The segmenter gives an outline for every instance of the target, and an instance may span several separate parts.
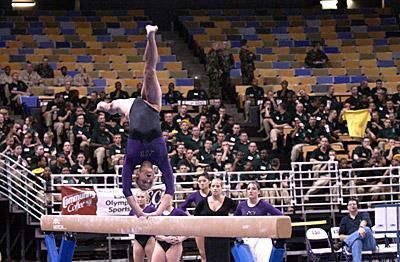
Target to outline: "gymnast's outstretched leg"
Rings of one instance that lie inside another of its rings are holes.
[[[147,37],[147,42],[145,51],[144,56],[145,61],[144,76],[142,92],[141,94],[143,99],[146,100],[160,111],[161,109],[161,103],[162,93],[161,89],[156,73],[156,67],[158,59],[158,53],[157,46],[155,38],[156,31],[159,30],[157,26],[146,25]]]

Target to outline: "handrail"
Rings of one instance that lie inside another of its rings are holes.
[[[46,196],[46,181],[42,178],[36,176],[29,170],[5,154],[0,153],[0,194],[4,196],[10,200],[10,204],[14,204],[27,213],[28,217],[30,216],[39,221],[42,215],[46,214],[47,210],[46,205],[47,205]],[[29,175],[36,178],[35,180],[28,177]]]

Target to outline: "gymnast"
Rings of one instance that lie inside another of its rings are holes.
[[[259,199],[260,191],[260,185],[256,182],[249,182],[247,186],[246,191],[248,196],[248,200],[242,201],[238,206],[234,214],[237,216],[269,216],[267,215],[279,216],[283,215],[282,212],[277,209],[270,204],[266,200]],[[269,246],[271,251],[272,245],[271,239],[267,238],[244,238],[243,240],[245,244],[249,245],[252,254],[255,262],[265,261],[269,261],[270,252],[265,252]]]
[[[188,238],[185,236],[169,236],[158,235],[156,238],[156,244],[154,250],[153,256],[152,257],[152,261],[161,262],[171,262],[180,261],[181,256],[183,251],[183,247],[182,242]],[[180,209],[174,208],[173,209],[172,204],[161,214],[164,216],[187,216],[187,214]]]
[[[203,173],[197,179],[199,190],[192,194],[187,198],[185,202],[180,205],[179,208],[188,213],[186,209],[194,202],[196,206],[203,200],[207,198],[207,197],[211,195],[210,190],[210,179],[208,174],[207,173]],[[195,239],[201,258],[202,261],[205,262],[206,260],[204,244],[204,237],[196,237]]]
[[[161,132],[160,117],[162,91],[156,75],[156,66],[158,58],[158,54],[155,36],[158,26],[146,25],[147,37],[147,43],[144,55],[145,63],[143,85],[141,94],[141,98],[118,99],[108,103],[100,102],[97,107],[97,111],[103,111],[113,114],[119,114],[129,118],[129,134],[122,173],[123,192],[129,204],[137,216],[155,216],[159,215],[171,204],[175,189],[174,184],[174,180],[172,168],[169,161],[167,148]],[[162,198],[160,204],[155,212],[146,214],[142,211],[132,195],[131,189],[132,183],[132,176],[135,166],[141,164],[136,178],[136,183],[140,189],[147,191],[152,187],[155,177],[153,165],[157,165],[162,174],[162,181],[166,187],[165,193]]]
[[[144,257],[147,256],[147,261],[151,261],[155,245],[155,237],[148,235],[139,235],[135,234],[135,238],[133,248],[133,253],[134,261],[144,261]],[[138,190],[135,196],[135,199],[139,206],[143,211],[145,213],[152,213],[157,209],[152,205],[147,205],[149,201],[149,197],[147,193],[143,191]],[[133,208],[129,215],[135,215]]]

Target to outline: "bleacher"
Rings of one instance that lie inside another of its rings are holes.
[[[292,90],[297,91],[302,89],[311,94],[314,85],[334,85],[336,94],[348,93],[350,86],[367,79],[373,81],[381,78],[389,92],[395,92],[395,88],[400,78],[397,67],[400,63],[400,32],[397,18],[392,14],[390,9],[367,8],[340,12],[332,10],[296,10],[292,9],[274,10],[181,10],[179,18],[187,39],[201,56],[207,54],[213,41],[228,41],[230,45],[230,50],[234,55],[236,69],[231,70],[231,78],[234,84],[240,85],[241,79],[239,52],[241,39],[247,39],[250,50],[257,55],[255,77],[260,79],[259,83],[269,90],[278,91],[281,80],[287,80]],[[323,43],[323,50],[328,56],[330,61],[327,68],[306,68],[304,61],[307,52],[315,41]],[[243,92],[243,88],[238,87],[237,92]]]
[[[142,10],[122,10],[118,11],[40,11],[24,16],[3,14],[0,23],[0,67],[10,66],[12,70],[23,70],[26,61],[36,64],[41,63],[44,56],[48,57],[50,65],[55,71],[55,77],[60,75],[59,69],[63,66],[67,67],[71,76],[76,75],[78,66],[83,66],[93,80],[94,86],[86,88],[78,88],[80,95],[85,95],[92,90],[109,92],[113,89],[116,81],[120,81],[125,89],[130,92],[136,90],[136,84],[142,81],[144,64],[143,59],[145,44],[145,32],[144,27],[151,22]],[[183,69],[182,61],[176,61],[176,56],[171,52],[171,48],[158,36],[159,63],[157,65],[157,76],[165,92],[169,83],[174,83],[178,89],[185,93],[193,87],[193,79],[189,78],[187,71]],[[58,88],[51,87],[53,83],[52,79],[45,79],[45,85],[56,92],[63,91]],[[40,95],[45,91],[41,88],[34,88],[32,92],[36,95]]]

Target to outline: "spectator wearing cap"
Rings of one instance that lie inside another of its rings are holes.
[[[287,113],[285,104],[281,103],[278,107],[277,111],[273,112],[270,119],[269,118],[269,122],[272,128],[270,133],[270,137],[272,145],[272,150],[277,150],[278,148],[278,138],[283,135],[283,129],[287,127],[290,127],[291,119],[290,115]]]
[[[81,115],[78,115],[75,123],[72,129],[74,150],[79,151],[80,150],[84,152],[86,156],[89,156],[89,146],[91,134],[89,126],[85,123],[85,117],[83,114],[79,114]]]
[[[277,95],[276,99],[278,104],[283,103],[281,102],[286,102],[290,96],[291,97],[294,93],[295,95],[294,91],[289,89],[288,86],[288,81],[284,80],[279,84],[281,85],[281,89],[277,91]]]
[[[178,142],[182,142],[186,145],[185,146],[190,142],[191,138],[191,134],[189,130],[190,128],[190,122],[187,120],[185,119],[180,122],[180,129],[176,135],[176,141]]]
[[[264,90],[263,88],[258,86],[258,81],[257,79],[253,79],[252,83],[247,89],[246,87],[245,95],[244,108],[244,112],[245,122],[249,122],[250,110],[251,106],[256,106],[258,105],[258,101],[262,101],[264,97]]]
[[[191,136],[189,140],[187,142],[186,140],[185,146],[187,149],[191,149],[196,155],[203,146],[203,141],[201,140],[200,133],[200,128],[196,126],[192,128]]]
[[[69,166],[65,156],[64,153],[58,153],[57,156],[56,163],[50,167],[53,174],[61,174],[62,169]]]
[[[90,141],[90,145],[94,150],[94,159],[96,160],[97,168],[97,173],[100,174],[104,173],[103,163],[104,164],[105,163],[106,155],[106,150],[110,148],[111,140],[111,135],[105,124],[106,123],[103,123],[99,125],[97,129],[95,129],[92,137]]]
[[[73,83],[73,78],[68,74],[68,70],[66,66],[62,66],[60,69],[61,73],[61,75],[55,78],[54,81],[54,85],[57,86],[65,86],[66,84],[66,82]]]
[[[123,90],[122,89],[122,85],[120,81],[116,81],[118,82],[115,82],[115,89],[114,91],[110,93],[110,98],[111,100],[120,99],[125,99],[129,98],[129,93]]]
[[[39,74],[35,71],[34,70],[33,65],[28,61],[26,65],[26,67],[21,73],[21,79],[27,86],[31,88],[43,84],[43,81]]]
[[[46,56],[44,56],[42,60],[42,64],[41,62],[36,68],[37,73],[39,74],[41,78],[54,78],[54,71],[52,67],[50,66],[48,57]]]
[[[176,170],[178,168],[178,164],[181,160],[185,159],[185,155],[186,151],[185,145],[182,143],[178,143],[176,146],[176,154],[172,156],[170,162],[171,162],[171,166]]]
[[[113,137],[113,142],[114,142],[109,151],[109,158],[110,156],[109,162],[110,166],[113,166],[121,164],[121,163],[124,159],[124,157],[126,153],[126,149],[122,144],[122,138],[121,134],[115,134]]]
[[[207,165],[211,165],[211,164],[214,160],[214,155],[212,149],[212,140],[206,139],[204,143],[203,149],[202,147],[198,155],[198,158],[200,162],[200,164]]]
[[[206,92],[205,91],[201,89],[201,85],[200,81],[195,81],[194,84],[194,89],[188,91],[187,96],[187,100],[192,101],[201,101],[208,100],[208,96]]]
[[[188,113],[188,109],[187,105],[180,105],[178,109],[178,114],[174,116],[173,120],[174,126],[174,127],[176,130],[180,130],[180,125],[182,121],[182,120],[186,120],[191,123],[193,122],[192,118]]]
[[[75,86],[93,86],[93,82],[91,78],[87,73],[85,68],[81,66],[78,67],[78,72],[73,78],[73,82],[71,83]]]
[[[72,165],[71,169],[71,173],[74,174],[82,174],[84,173],[85,163],[86,165],[86,160],[85,153],[83,152],[79,152],[77,155],[77,160],[74,165]]]
[[[165,95],[165,98],[168,104],[171,105],[176,105],[178,102],[179,101],[183,100],[183,96],[182,93],[176,90],[175,89],[175,84],[171,82],[171,83],[168,84],[168,91]]]
[[[321,45],[319,42],[315,42],[313,45],[312,49],[307,52],[305,59],[305,63],[308,67],[317,68],[321,68],[326,67],[329,60],[329,59],[325,53],[320,49]]]

